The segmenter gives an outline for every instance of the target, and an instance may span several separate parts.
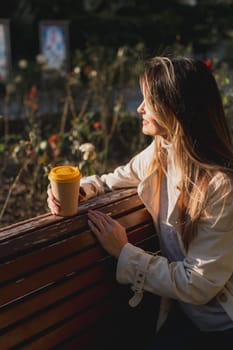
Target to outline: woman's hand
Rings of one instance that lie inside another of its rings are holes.
[[[59,215],[61,209],[59,201],[56,199],[52,191],[51,186],[48,186],[47,193],[48,196],[47,199],[48,208],[50,209],[51,213],[55,215]],[[84,190],[80,186],[79,197],[79,202],[80,202],[84,200],[86,195]]]
[[[49,210],[50,208],[51,213],[55,215],[59,215],[61,209],[59,201],[57,200],[53,194],[51,187],[52,186],[48,186],[47,193],[48,197],[47,198],[47,203]]]
[[[128,241],[126,233],[125,228],[121,225],[115,220],[110,217],[110,216],[98,211],[89,210],[88,215],[88,222],[89,226],[92,231],[97,237],[104,249],[111,255],[118,257],[120,254],[121,250]]]

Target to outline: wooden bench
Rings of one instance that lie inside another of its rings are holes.
[[[121,286],[115,280],[115,273],[116,261],[105,252],[87,226],[87,209],[92,208],[97,208],[103,212],[108,213],[126,227],[129,241],[145,249],[156,251],[158,247],[158,243],[151,217],[145,208],[134,189],[126,189],[103,195],[80,205],[79,215],[69,218],[55,217],[49,213],[0,229],[0,349],[36,349],[40,350],[51,349],[89,349],[94,350],[98,348],[107,349],[113,349],[123,343],[127,344],[127,336],[130,345],[133,337],[135,344],[139,344],[138,332],[144,336],[155,328],[157,300],[155,296],[145,295],[144,300],[139,306],[133,309],[128,306],[128,300],[132,294],[129,286]]]

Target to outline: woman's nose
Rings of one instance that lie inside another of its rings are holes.
[[[144,102],[143,102],[138,106],[137,111],[138,113],[142,114],[144,110]]]

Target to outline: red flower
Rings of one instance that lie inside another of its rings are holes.
[[[37,92],[37,88],[34,84],[29,91],[28,96],[28,98],[24,101],[24,105],[28,107],[33,111],[37,111],[39,106],[38,107],[37,96],[38,98]]]
[[[28,98],[32,100],[38,99],[37,98],[37,87],[34,85],[33,85],[30,90],[29,93]]]
[[[55,135],[50,136],[48,140],[48,142],[52,145],[59,143],[58,142],[61,138],[62,137],[58,134],[53,134]]]
[[[94,129],[99,130],[97,129],[101,129],[101,123],[99,122],[95,122],[93,125]]]
[[[209,60],[204,61],[204,63],[209,70],[212,71],[213,71],[213,66],[211,60],[207,59]]]

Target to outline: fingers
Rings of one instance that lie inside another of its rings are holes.
[[[86,196],[86,192],[84,191],[83,187],[80,186],[79,193],[82,197],[85,197]]]
[[[84,201],[86,198],[86,193],[83,188],[83,187],[80,186],[79,193],[79,202]]]
[[[79,202],[81,202],[85,200],[85,196],[84,196],[80,194],[79,195],[79,200],[78,198]]]
[[[91,230],[97,237],[98,238],[100,238],[101,232],[92,222],[91,220],[88,220],[88,224]]]
[[[47,199],[47,203],[49,210],[50,208],[51,213],[55,215],[59,215],[60,211],[61,210],[59,200],[58,202],[54,195],[52,191],[51,187],[48,187],[47,192],[48,197]]]
[[[118,257],[123,247],[128,241],[126,232],[124,227],[117,222],[117,221],[113,219],[108,215],[98,211],[89,210],[88,215],[88,224],[93,233],[94,233],[102,245],[105,250],[110,254],[116,257]]]
[[[111,225],[113,221],[109,216],[98,211],[89,210],[88,215],[88,216],[90,220],[100,232],[104,233],[110,230],[111,226]],[[111,222],[109,219],[109,218],[112,220]]]
[[[116,221],[115,220],[111,218],[108,214],[103,213],[97,210],[93,211],[95,210],[89,210],[89,215],[90,215],[101,220],[105,223],[112,224]]]
[[[101,222],[101,218],[99,214],[91,210],[88,213],[88,224],[91,230],[97,237],[100,241],[100,242],[102,241],[101,237],[104,231],[105,231],[105,227],[103,222]]]

